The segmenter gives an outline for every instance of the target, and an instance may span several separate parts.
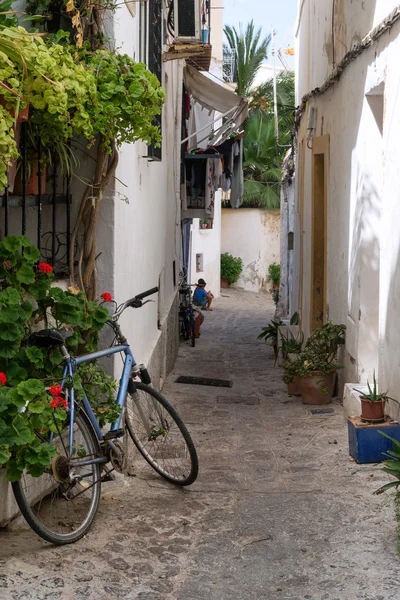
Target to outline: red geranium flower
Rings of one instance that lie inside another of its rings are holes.
[[[100,296],[104,301],[105,302],[110,302],[112,301],[112,297],[110,293],[106,292],[105,292]]]
[[[63,391],[61,385],[53,385],[55,386],[50,386],[49,391],[50,394],[54,397],[55,397],[59,396],[62,392]]]
[[[5,374],[2,372],[0,372],[0,381],[2,386],[6,386],[5,385],[7,381],[7,378]]]
[[[63,398],[59,396],[57,397],[52,399],[50,403],[51,408],[55,409],[58,408],[66,408],[67,406],[67,401]]]
[[[46,263],[39,263],[38,266],[39,271],[40,271],[43,273],[52,273],[53,271],[53,270],[52,266]]]

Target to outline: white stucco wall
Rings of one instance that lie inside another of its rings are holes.
[[[180,206],[179,183],[181,100],[183,60],[164,62],[162,84],[165,89],[167,98],[163,109],[163,125],[162,162],[149,161],[147,157],[147,146],[143,143],[122,146],[114,186],[103,202],[98,239],[98,269],[100,290],[106,289],[112,292],[117,301],[121,302],[147,289],[159,285],[160,292],[151,298],[156,301],[138,310],[128,310],[121,318],[122,329],[131,342],[137,361],[147,363],[161,333],[161,327],[171,308],[177,288],[174,284],[173,265],[175,260],[176,285],[178,281],[180,253]],[[117,47],[131,56],[137,56],[138,16],[134,17],[126,6],[121,6],[115,17],[114,32]]]
[[[243,271],[238,281],[235,285],[250,291],[268,290],[272,287],[268,279],[268,267],[272,262],[280,263],[280,214],[278,210],[247,209],[222,209],[222,230],[221,253],[228,252],[234,256],[243,259]]]
[[[199,278],[203,278],[207,284],[207,290],[211,290],[216,298],[220,296],[220,265],[221,243],[221,210],[220,191],[216,195],[213,229],[199,229],[200,219],[194,219],[191,229],[191,235],[192,241],[190,259],[190,283],[197,283]],[[200,254],[203,266],[202,270],[196,268],[196,255]]]
[[[398,160],[400,124],[400,99],[398,93],[398,58],[400,50],[400,25],[398,21],[382,38],[351,63],[333,88],[322,96],[308,102],[317,110],[313,137],[330,134],[327,203],[327,289],[326,308],[327,318],[347,325],[344,378],[348,381],[365,381],[372,378],[374,369],[379,377],[380,388],[396,398],[400,396],[400,352],[396,325],[400,312],[400,217]],[[304,93],[321,84],[333,68],[332,33],[332,0],[306,0],[301,3],[302,9],[297,38],[297,105]],[[308,333],[310,321],[312,227],[311,210],[312,184],[312,153],[306,146],[307,113],[303,118],[299,132],[299,154],[296,171],[297,209],[301,213],[301,197],[304,201],[302,231],[298,225],[295,234],[303,258],[297,274],[302,282],[299,300],[303,330]],[[399,3],[389,0],[379,2],[338,2],[334,20],[335,64],[339,62],[346,52],[384,18]],[[384,106],[380,114],[383,121],[382,132],[374,113],[372,94],[383,91]]]

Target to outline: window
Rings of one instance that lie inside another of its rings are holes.
[[[139,49],[138,56],[139,62],[144,62],[142,63],[148,64],[148,14],[149,2],[146,0],[140,0],[139,11]]]
[[[203,254],[196,254],[196,272],[203,272]]]

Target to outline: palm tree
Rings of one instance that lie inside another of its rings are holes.
[[[277,76],[276,87],[277,85],[277,105],[280,122],[284,127],[292,124],[295,99],[295,77],[293,71],[286,72],[282,70]],[[272,77],[252,91],[251,98],[250,108],[252,112],[260,110],[272,114],[274,105],[273,82]]]
[[[294,89],[294,74],[282,72],[277,77],[277,97],[279,132],[279,141],[275,140],[274,102],[273,93],[273,79],[269,80],[257,88],[252,94],[250,116],[246,126],[246,135],[244,139],[245,158],[244,169],[245,184],[244,189],[244,205],[271,209],[280,207],[280,186],[282,161],[287,150],[286,146],[290,144],[293,121]]]
[[[236,80],[237,82],[236,93],[241,96],[245,97],[249,95],[251,87],[254,82],[257,72],[263,62],[267,57],[267,52],[271,37],[270,34],[261,41],[261,28],[255,31],[253,19],[247,26],[244,32],[241,24],[239,24],[239,32],[235,27],[225,26],[224,32],[230,47],[234,53],[235,59]]]
[[[245,155],[244,170],[244,206],[248,206],[272,209],[279,207],[280,197],[281,164],[282,158],[276,144],[273,117],[254,112],[250,117],[246,129],[246,136],[244,140]]]

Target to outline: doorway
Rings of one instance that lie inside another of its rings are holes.
[[[310,334],[325,323],[326,316],[326,290],[327,268],[327,184],[329,141],[329,134],[313,139],[312,156],[312,225],[311,292]]]

